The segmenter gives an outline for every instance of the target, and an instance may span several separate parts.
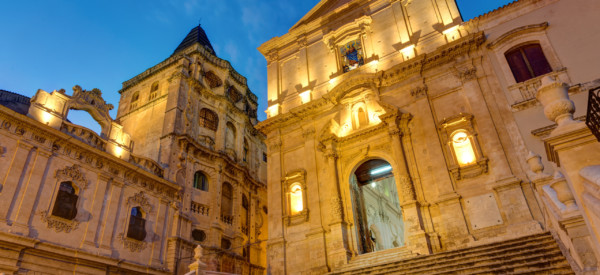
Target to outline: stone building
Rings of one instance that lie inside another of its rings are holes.
[[[374,273],[425,273],[457,271],[547,273],[596,272],[600,253],[596,225],[600,220],[594,209],[600,209],[599,174],[592,166],[600,164],[599,146],[587,128],[572,118],[585,119],[588,90],[600,85],[599,52],[594,46],[600,39],[600,27],[594,20],[600,4],[592,0],[520,0],[463,23],[454,0],[421,1],[322,0],[284,35],[267,41],[259,49],[267,59],[268,89],[267,119],[256,126],[266,135],[269,160],[267,173],[269,210],[268,271],[273,274]],[[585,180],[576,174],[588,167]],[[561,153],[570,165],[556,161]],[[576,125],[568,131],[561,124]],[[574,139],[575,128],[581,139]]]
[[[4,104],[0,108],[0,219],[0,274],[184,274],[193,257],[193,249],[200,244],[204,249],[203,261],[209,270],[242,274],[263,274],[266,266],[266,244],[260,241],[267,238],[266,207],[266,161],[264,136],[253,127],[256,123],[257,98],[248,88],[245,78],[235,71],[229,62],[217,57],[203,29],[194,27],[168,59],[123,83],[116,120],[108,115],[113,106],[104,101],[98,89],[87,91],[75,85],[72,96],[61,90],[48,93],[40,89],[29,102],[9,92],[1,91],[0,98]],[[68,121],[68,112],[73,109],[86,111],[100,124],[101,132],[97,133]]]

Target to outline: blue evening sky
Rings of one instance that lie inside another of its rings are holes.
[[[266,61],[256,48],[273,37],[282,35],[319,1],[315,0],[286,1],[266,0],[249,1],[245,0],[118,0],[96,1],[48,0],[10,1],[0,1],[2,22],[0,29],[0,88],[32,97],[39,88],[49,92],[63,88],[72,95],[71,87],[77,84],[87,90],[98,88],[102,90],[104,99],[116,106],[111,113],[114,119],[122,83],[167,58],[191,29],[200,21],[219,57],[230,61],[236,70],[248,78],[249,87],[259,98],[259,120],[265,120],[266,96]],[[510,0],[456,0],[465,21],[511,2]],[[88,114],[81,111],[72,111],[68,118],[72,121],[98,131],[99,127]]]

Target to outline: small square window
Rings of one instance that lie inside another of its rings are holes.
[[[263,162],[267,162],[267,154],[265,153],[263,153]]]

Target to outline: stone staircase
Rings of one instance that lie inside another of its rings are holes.
[[[391,251],[387,250],[360,255],[352,259],[348,264],[328,274],[575,274],[550,233],[543,233],[510,240],[428,255],[414,256],[409,251],[398,248]]]

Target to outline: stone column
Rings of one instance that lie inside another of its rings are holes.
[[[45,175],[52,152],[37,148],[37,153],[33,162],[32,168],[25,179],[23,191],[20,191],[21,196],[18,209],[16,209],[16,212],[13,225],[15,230],[20,232],[24,235],[28,235],[29,231],[29,226],[28,222],[30,218],[34,213],[35,209],[33,209],[34,205],[38,198],[38,195],[41,184],[44,181]]]
[[[10,163],[10,167],[7,172],[0,187],[0,222],[7,223],[9,212],[13,207],[16,189],[21,187],[20,179],[21,175],[28,167],[28,159],[31,157],[33,146],[25,142],[19,141]]]
[[[85,194],[91,202],[91,206],[88,208],[92,211],[90,214],[91,218],[87,224],[84,239],[84,245],[88,246],[93,249],[99,247],[98,240],[101,227],[100,219],[103,212],[106,207],[104,204],[107,190],[108,190],[107,186],[111,180],[111,174],[99,173],[98,176],[97,184],[95,184],[95,190],[90,194]]]
[[[267,172],[268,192],[268,234],[269,238],[267,244],[267,269],[269,274],[286,274],[286,242],[284,237],[283,220],[283,209],[284,205],[282,199],[282,187],[281,180],[282,178],[281,141],[277,132],[276,136],[268,138],[268,145],[269,159]]]
[[[337,163],[338,155],[333,141],[328,141],[324,153],[326,160],[326,174],[327,176],[321,184],[325,190],[325,194],[329,197],[330,211],[329,215],[330,219],[328,224],[330,231],[327,237],[327,246],[328,262],[330,267],[337,267],[346,264],[352,255],[348,246],[348,235],[347,224],[344,220],[342,201],[340,195],[337,168]]]
[[[119,211],[121,207],[123,198],[123,188],[124,184],[116,181],[111,181],[110,187],[105,205],[106,210],[103,217],[100,218],[104,221],[101,229],[99,238],[100,246],[104,253],[110,255],[112,254],[111,249],[111,241],[114,235],[122,232],[114,232],[115,226],[121,213]]]
[[[406,160],[402,146],[401,141],[402,136],[401,131],[396,121],[397,117],[387,121],[389,127],[388,131],[390,136],[391,142],[392,152],[397,165],[394,170],[394,176],[399,194],[401,194],[400,201],[402,209],[405,226],[406,244],[413,252],[421,254],[430,254],[428,237],[423,228],[420,210],[420,206],[416,199],[415,190],[407,165]]]
[[[307,207],[309,211],[309,215],[310,231],[306,234],[310,258],[310,269],[313,274],[322,274],[328,272],[327,261],[327,250],[325,244],[326,240],[322,222],[321,194],[320,190],[318,172],[319,168],[317,166],[316,159],[315,128],[310,128],[303,131],[304,143],[304,156],[305,154],[304,164],[307,172],[306,176],[307,196]],[[327,198],[327,194],[323,197]]]

